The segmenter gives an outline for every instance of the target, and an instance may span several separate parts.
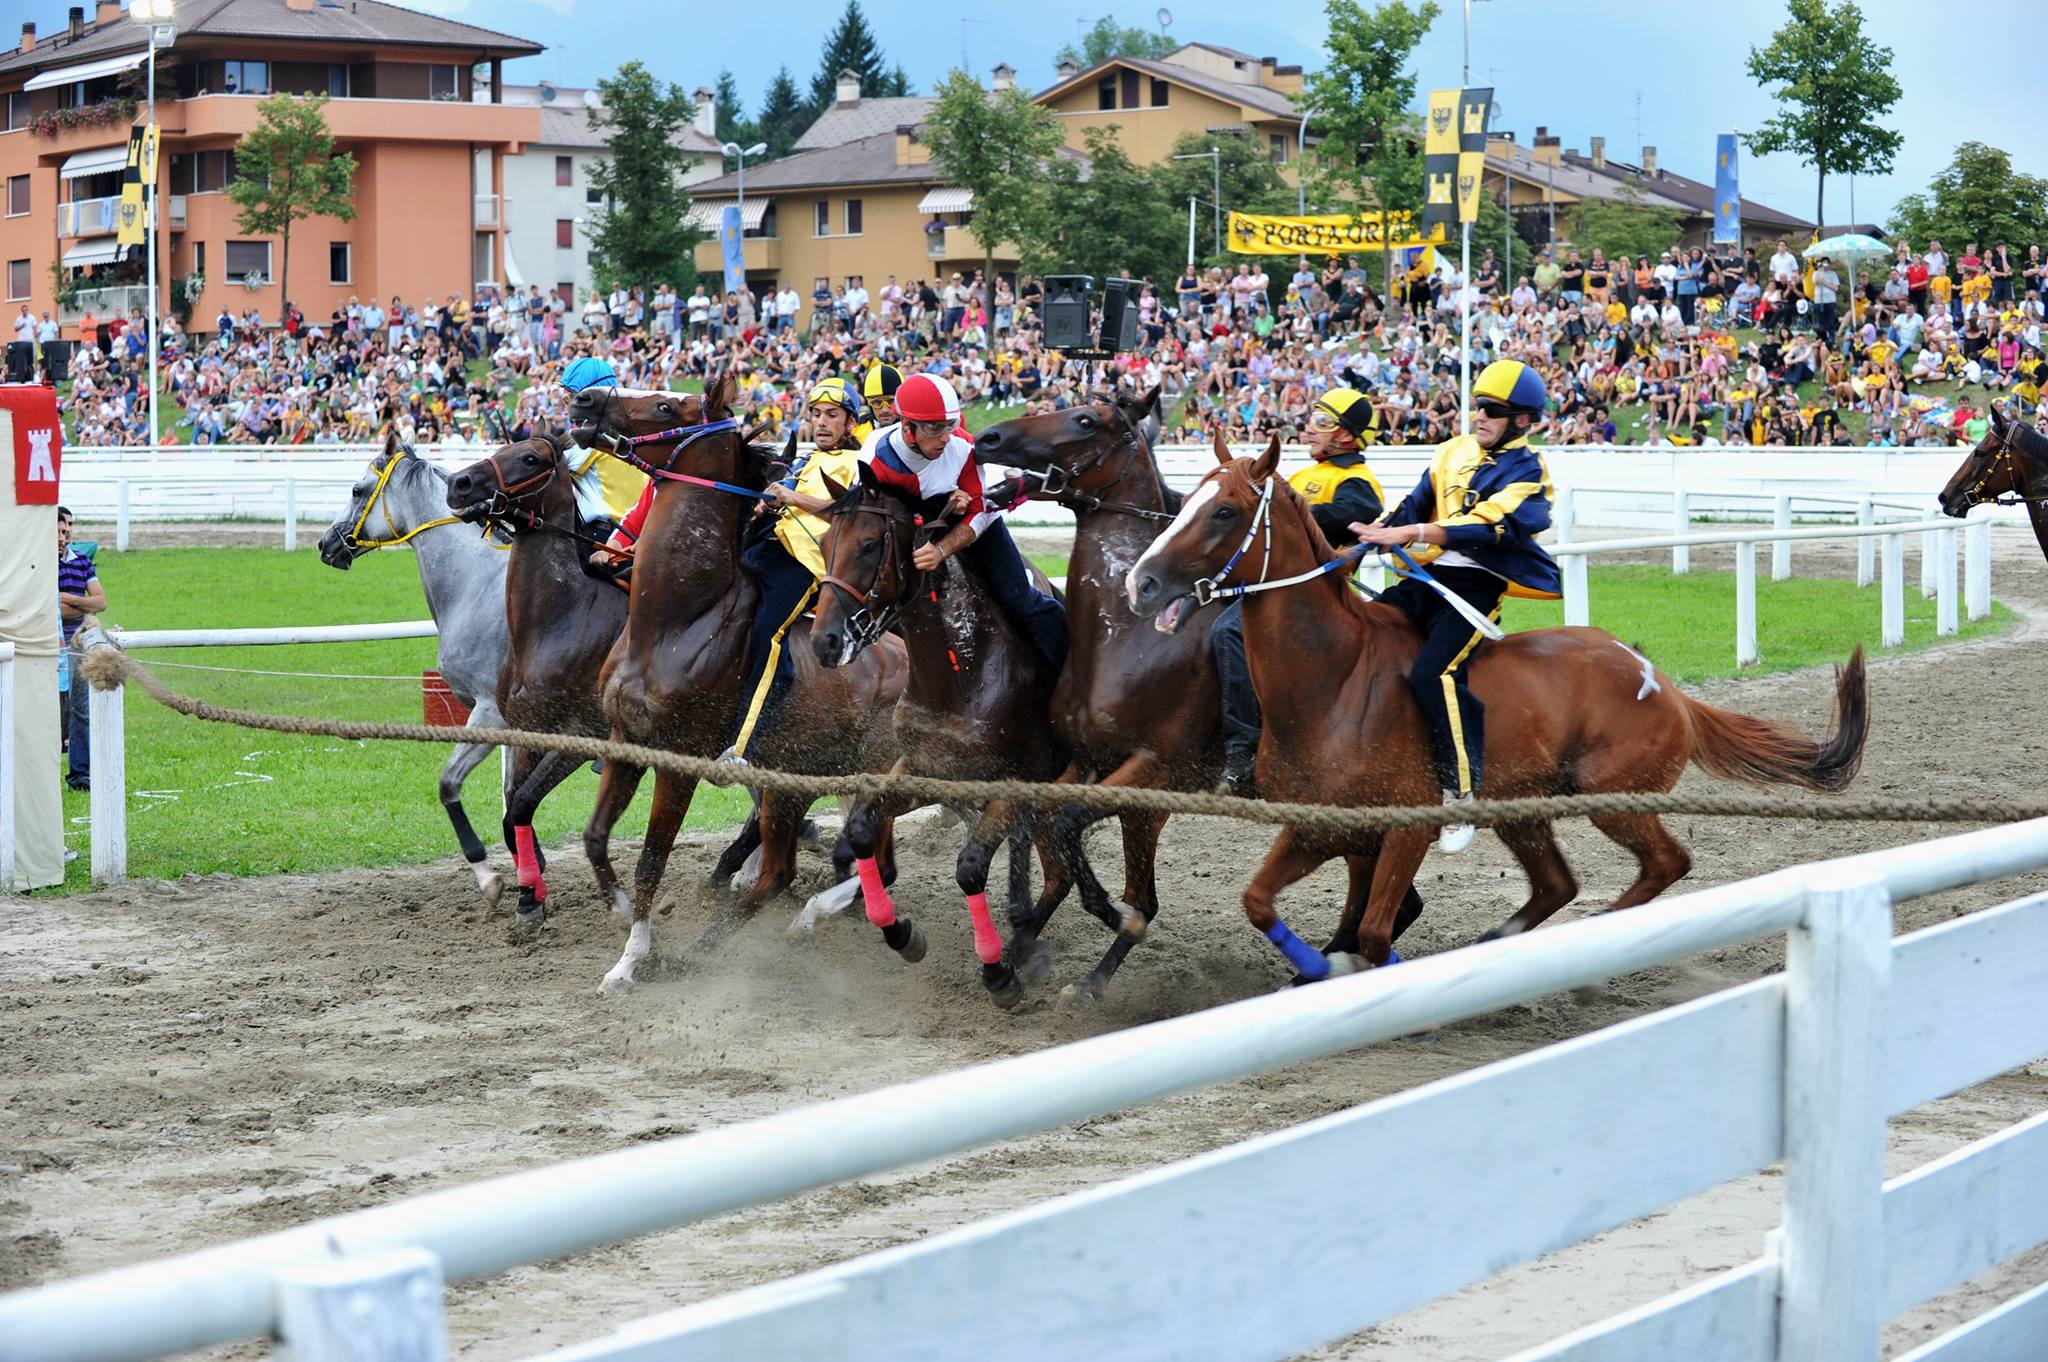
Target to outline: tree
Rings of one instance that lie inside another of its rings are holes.
[[[1648,255],[1654,260],[1660,253],[1674,249],[1681,237],[1681,225],[1677,212],[1650,204],[1635,186],[1624,183],[1617,187],[1615,200],[1584,199],[1569,215],[1566,234],[1572,246],[1588,252],[1597,246],[1610,257]]]
[[[1930,238],[1952,243],[1951,250],[1973,240],[1988,248],[1998,242],[2034,244],[2048,239],[2048,180],[2014,171],[2008,152],[1972,140],[1957,147],[1950,165],[1937,175],[1926,192],[1902,197],[1890,220],[1889,232],[1923,248]]]
[[[757,134],[756,126],[745,121],[743,107],[735,79],[729,68],[721,68],[714,91],[715,136],[722,142],[735,142],[743,146],[751,145]]]
[[[1062,46],[1056,55],[1056,61],[1073,61],[1084,70],[1116,57],[1129,57],[1158,60],[1177,50],[1181,45],[1164,31],[1156,33],[1146,28],[1121,26],[1113,15],[1104,15],[1083,35],[1079,49],[1070,43]]]
[[[972,226],[984,249],[984,282],[994,293],[994,246],[1003,241],[1021,242],[1037,234],[1043,209],[1046,169],[1064,140],[1056,117],[1018,88],[989,93],[963,71],[953,70],[939,86],[936,100],[919,131],[940,174],[948,182],[973,193]]]
[[[1283,182],[1270,155],[1258,139],[1241,135],[1186,133],[1177,136],[1171,154],[1198,156],[1203,159],[1164,160],[1153,171],[1160,197],[1179,221],[1191,196],[1205,205],[1217,197],[1216,183],[1220,169],[1220,201],[1224,211],[1292,214],[1297,206],[1295,191]],[[1228,265],[1229,259],[1215,255],[1211,212],[1199,212],[1198,263]],[[1214,166],[1206,154],[1213,145],[1221,155]]]
[[[1502,259],[1502,296],[1513,290],[1518,277],[1529,274],[1533,266],[1533,253],[1528,243],[1510,225],[1507,212],[1493,195],[1482,191],[1473,225],[1474,268],[1476,274],[1480,252],[1487,248],[1495,249],[1497,259]],[[1505,258],[1499,256],[1504,244],[1509,252]]]
[[[1357,0],[1328,0],[1325,65],[1306,78],[1300,99],[1313,113],[1310,126],[1321,138],[1310,152],[1310,194],[1328,205],[1354,208],[1421,209],[1422,173],[1419,124],[1410,111],[1417,95],[1417,80],[1409,67],[1414,51],[1440,13],[1435,0],[1423,0],[1416,6],[1393,0],[1369,10]]]
[[[646,287],[663,281],[688,289],[695,281],[694,249],[703,234],[688,222],[689,198],[681,183],[687,163],[676,139],[693,114],[693,103],[677,84],[657,81],[642,63],[629,60],[614,77],[599,81],[603,105],[592,117],[593,125],[606,131],[606,158],[591,167],[592,184],[606,199],[606,209],[595,215],[590,244],[593,270],[601,287],[623,284]]]
[[[350,154],[336,154],[324,114],[327,96],[300,97],[279,92],[259,103],[257,124],[236,145],[236,179],[226,192],[237,209],[238,231],[253,236],[280,235],[283,249],[279,273],[280,316],[289,299],[288,276],[292,224],[307,217],[326,216],[345,222],[354,220],[353,177],[358,164]]]
[[[838,77],[842,71],[851,70],[858,76],[863,96],[874,97],[893,87],[895,75],[887,69],[882,51],[857,0],[848,0],[846,10],[822,44],[820,65],[812,80],[809,105],[811,118],[816,118],[835,103]]]
[[[1184,203],[1177,208],[1167,199],[1156,174],[1133,163],[1118,144],[1116,124],[1083,131],[1089,167],[1085,180],[1075,162],[1063,157],[1052,162],[1045,229],[1036,241],[1026,243],[1026,265],[1037,273],[1074,272],[1092,275],[1099,282],[1128,269],[1134,278],[1150,277],[1167,290],[1184,262]]]
[[[907,97],[911,92],[909,78],[899,62],[893,68],[877,93],[884,97]]]
[[[756,123],[757,135],[767,146],[766,159],[775,159],[788,154],[792,146],[804,131],[807,123],[807,109],[787,66],[782,66],[767,89]]]
[[[1874,44],[1863,34],[1861,11],[1852,0],[1839,0],[1831,11],[1824,0],[1789,0],[1789,19],[1764,49],[1751,48],[1747,70],[1760,85],[1775,86],[1780,113],[1743,138],[1751,152],[1761,155],[1790,150],[1817,170],[1816,223],[1824,224],[1825,183],[1828,174],[1869,174],[1890,171],[1902,134],[1876,124],[1897,103],[1902,90],[1890,71],[1892,49]]]

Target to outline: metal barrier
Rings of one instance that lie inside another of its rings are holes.
[[[1892,904],[2048,866],[2048,819],[1775,872],[1762,877],[707,1132],[450,1189],[220,1247],[0,1297],[0,1354],[16,1362],[117,1362],[276,1334],[301,1358],[443,1355],[441,1287],[1423,1030],[1745,940],[1787,934],[1787,972],[1280,1132],[999,1218],[643,1321],[550,1360],[955,1358],[970,1338],[976,1357],[1282,1358],[1327,1341],[1782,1160],[1784,1220],[1758,1260],[1526,1355],[1522,1362],[1646,1358],[1866,1362],[1886,1319],[2048,1240],[2048,1114],[1884,1183],[1885,1119],[2048,1054],[2039,980],[2048,970],[2048,894],[2025,898],[1892,941]],[[1997,1337],[2038,1339],[2048,1324],[2048,1291],[2037,1291],[1927,1346],[1915,1358],[2019,1356],[1973,1348]],[[987,1282],[1027,1283],[1028,1323],[988,1328]]]

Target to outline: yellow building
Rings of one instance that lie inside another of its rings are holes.
[[[1176,139],[1185,134],[1235,133],[1254,137],[1279,166],[1283,178],[1294,184],[1300,147],[1302,68],[1207,44],[1193,42],[1159,61],[1119,56],[1082,70],[1069,61],[1060,63],[1056,83],[1033,99],[1060,117],[1069,147],[1081,149],[1087,128],[1115,126],[1119,146],[1137,164],[1157,164],[1172,154]]]

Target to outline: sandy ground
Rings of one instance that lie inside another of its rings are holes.
[[[856,918],[828,923],[808,946],[784,939],[789,909],[769,909],[712,956],[686,949],[713,905],[695,886],[717,849],[710,837],[691,838],[671,868],[672,915],[657,919],[657,958],[628,997],[602,1000],[592,990],[620,944],[577,851],[559,848],[550,871],[558,912],[538,941],[513,940],[457,861],[416,868],[251,881],[195,877],[58,900],[9,900],[0,915],[0,1287],[14,1287],[203,1246],[480,1177],[709,1127],[1234,1000],[1280,986],[1287,971],[1242,918],[1236,896],[1266,837],[1229,822],[1189,819],[1169,827],[1160,878],[1165,911],[1105,1002],[1080,1015],[1053,1007],[1047,988],[1006,1016],[985,1000],[950,871],[957,832],[908,832],[898,899],[931,933],[930,958],[907,968]],[[595,1335],[626,1319],[930,1233],[1318,1116],[1753,978],[1782,964],[1773,942],[1734,948],[1396,1042],[453,1289],[450,1327],[459,1356],[512,1358]],[[1766,1172],[1318,1350],[1319,1359],[1498,1358],[1757,1255],[1779,1215],[1777,1177]],[[2029,618],[2001,639],[1874,662],[1874,727],[1860,791],[1910,793],[2016,791],[2048,741],[2001,720],[2048,660],[2048,578],[2030,542],[2001,538],[1996,592]],[[1697,859],[1692,888],[1934,834],[1919,827],[1676,820]],[[1424,954],[1466,943],[1518,904],[1522,885],[1504,851],[1484,837],[1467,857],[1424,864],[1429,911],[1402,946]],[[1908,1168],[2048,1106],[2047,1061],[1900,1118],[1892,1127],[1892,1171]],[[1896,1352],[2048,1275],[2043,1251],[1894,1322],[1888,1343]],[[1816,727],[1825,721],[1829,679],[1819,670],[1697,688],[1715,702]],[[1559,837],[1585,888],[1572,917],[1620,892],[1633,868],[1588,826],[1563,826]],[[1083,974],[1107,943],[1099,927],[1070,905],[1051,931],[1056,984]],[[1901,906],[1904,931],[2048,886],[2042,876]],[[1286,899],[1288,917],[1311,936],[1333,924],[1343,879],[1328,868]],[[1800,571],[1848,570],[1849,550],[1801,545]],[[252,1344],[210,1356],[267,1356]]]

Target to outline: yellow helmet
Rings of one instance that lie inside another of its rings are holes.
[[[1547,404],[1547,391],[1540,373],[1518,360],[1502,359],[1488,365],[1473,383],[1472,394],[1475,401],[1489,400],[1507,405],[1519,411],[1541,415]]]
[[[1348,387],[1330,389],[1317,401],[1311,415],[1312,424],[1319,415],[1352,434],[1362,444],[1372,443],[1379,431],[1377,410],[1367,395]]]
[[[861,397],[850,380],[839,376],[831,376],[820,381],[807,393],[806,406],[821,404],[843,406],[856,421],[864,415],[864,407]]]
[[[877,362],[870,365],[864,374],[861,386],[862,397],[870,401],[877,398],[893,399],[902,381],[900,372],[888,363]]]

